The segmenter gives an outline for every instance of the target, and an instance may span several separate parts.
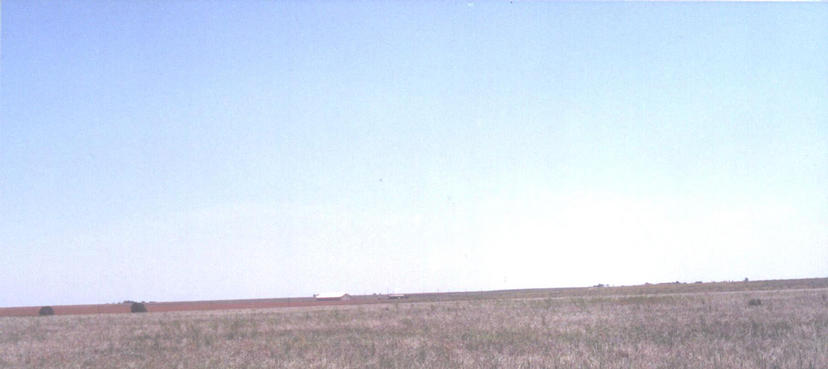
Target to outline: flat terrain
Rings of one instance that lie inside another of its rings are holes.
[[[354,304],[224,310],[153,312],[142,314],[104,314],[9,317],[0,318],[0,367],[24,368],[496,368],[828,368],[828,279],[694,284],[671,284],[629,287],[507,291],[410,296],[406,300],[355,299]]]

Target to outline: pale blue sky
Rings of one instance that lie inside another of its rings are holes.
[[[0,306],[110,302],[127,299],[170,300],[305,296],[324,291],[363,293],[498,289],[678,281],[828,277],[828,8],[823,4],[739,4],[431,2],[238,2],[220,1],[46,2],[6,0],[2,5],[2,117],[0,146]]]

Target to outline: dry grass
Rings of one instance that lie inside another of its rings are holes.
[[[507,298],[285,309],[102,315],[0,318],[0,367],[25,368],[475,368],[828,368],[828,289],[810,289],[672,294],[660,295],[638,294],[604,296],[522,297],[517,294]],[[762,305],[750,305],[751,299],[761,299]]]

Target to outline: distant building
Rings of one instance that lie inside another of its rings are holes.
[[[351,299],[350,295],[346,293],[319,293],[312,296],[318,301],[347,301]]]
[[[403,299],[408,298],[408,296],[404,294],[388,294],[388,299]]]

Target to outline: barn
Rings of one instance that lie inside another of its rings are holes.
[[[336,292],[334,293],[324,293],[314,294],[313,297],[318,301],[348,301],[352,298],[349,294]]]

